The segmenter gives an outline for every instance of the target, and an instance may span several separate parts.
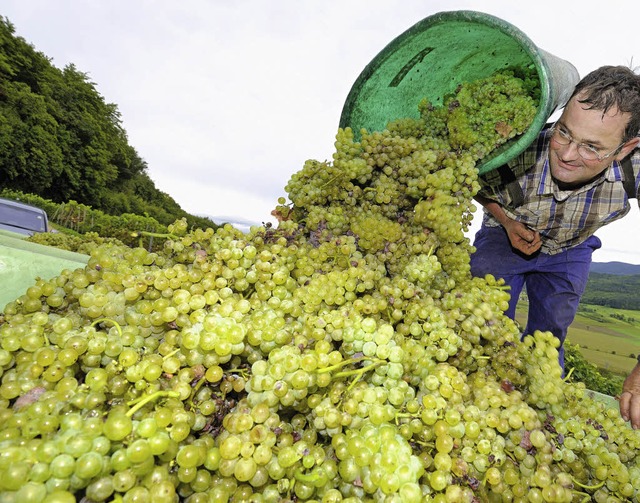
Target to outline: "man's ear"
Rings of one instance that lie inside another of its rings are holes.
[[[619,152],[616,156],[616,160],[621,160],[623,159],[636,148],[640,145],[640,136],[632,139],[627,142],[621,147]]]

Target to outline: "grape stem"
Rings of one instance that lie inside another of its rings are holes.
[[[151,394],[141,398],[137,399],[129,403],[133,403],[137,402],[128,412],[127,410],[126,416],[130,417],[141,408],[148,403],[152,401],[156,400],[161,397],[166,397],[177,398],[180,396],[180,392],[170,390],[168,391],[157,391]]]
[[[601,488],[605,484],[605,480],[595,485],[589,486],[581,483],[575,479],[576,478],[571,477],[573,483],[582,488],[586,490],[595,490]]]
[[[193,387],[188,402],[190,406],[193,406],[193,398],[194,398],[196,394],[203,385],[207,378],[203,377],[201,377]]]
[[[360,380],[362,378],[362,374],[358,374],[349,385],[346,390],[345,393],[349,393],[355,386]]]
[[[172,239],[176,239],[180,237],[170,233],[159,233],[147,231],[137,231],[132,233],[132,236],[135,237],[142,235],[150,237],[154,237]]]
[[[180,348],[178,348],[170,352],[164,356],[163,357],[163,361],[167,361],[166,360],[180,351]]]
[[[563,381],[567,382],[569,379],[575,368],[576,367],[572,367],[568,373],[564,378]]]
[[[357,363],[364,360],[369,360],[371,359],[365,356],[361,357],[357,357],[348,359],[334,365],[326,367],[321,368],[316,370],[317,373],[324,373],[333,371],[353,363]]]
[[[385,360],[373,359],[365,356],[348,359],[331,366],[321,368],[316,370],[317,373],[324,373],[339,369],[347,365],[360,362],[366,360],[373,362],[359,369],[337,372],[333,377],[346,377],[355,376],[355,378],[349,385],[346,390],[348,394],[365,373],[385,362]]]
[[[424,447],[431,448],[435,448],[435,442],[427,442],[415,439],[412,439],[411,442]]]
[[[405,413],[399,412],[395,414],[395,420],[396,424],[399,424],[399,419],[404,418],[416,418],[420,416],[418,413]]]
[[[344,371],[335,373],[335,377],[349,377],[355,375],[359,378],[365,373],[371,370],[380,365],[384,361],[376,361],[368,365],[359,369]]]
[[[334,182],[340,178],[340,176],[338,175],[330,179],[321,186],[320,185],[320,189],[322,189],[326,187]]]
[[[122,339],[123,333],[121,328],[119,324],[115,320],[108,318],[100,318],[96,320],[94,320],[91,324],[91,326],[94,326],[99,323],[104,322],[109,322],[113,323],[117,330],[119,335]]]
[[[135,231],[131,233],[132,238],[139,237],[138,246],[144,249],[143,236],[163,238],[170,239],[174,240],[180,238],[172,233],[158,233],[147,231]],[[150,244],[152,241],[150,239]]]
[[[234,369],[229,369],[225,372],[228,374],[235,373],[240,374],[243,378],[247,379],[249,376],[249,375],[246,369],[242,368],[232,368]]]
[[[310,483],[312,484],[320,478],[319,474],[313,472],[306,474],[302,472],[302,469],[298,469],[294,474],[294,478],[297,480],[301,482]]]

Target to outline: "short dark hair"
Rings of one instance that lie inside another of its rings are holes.
[[[640,131],[640,75],[636,74],[634,70],[625,66],[603,66],[586,75],[576,86],[571,97],[581,96],[578,102],[589,105],[589,109],[601,110],[604,116],[613,107],[624,113],[630,113],[630,118],[624,133],[623,141],[627,141],[637,136]]]

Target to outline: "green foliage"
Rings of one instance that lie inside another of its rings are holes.
[[[602,393],[611,396],[616,396],[620,394],[622,387],[623,378],[607,371],[599,368],[586,360],[580,351],[578,346],[565,341],[565,368],[567,373],[571,372],[570,378],[575,381],[583,382],[588,389]]]
[[[25,193],[36,194],[55,203],[75,201],[112,215],[119,215],[127,213],[151,217],[165,226],[180,218],[186,218],[191,226],[217,228],[210,219],[189,215],[168,195],[157,189],[148,175],[146,163],[129,143],[116,105],[106,103],[86,74],[79,71],[72,63],[61,70],[52,65],[50,60],[23,39],[15,35],[15,27],[0,15],[0,185]]]

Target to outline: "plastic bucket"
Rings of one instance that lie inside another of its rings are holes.
[[[418,117],[418,104],[425,97],[435,105],[441,105],[443,96],[454,91],[459,84],[490,76],[495,71],[509,67],[535,68],[540,79],[541,95],[538,111],[530,128],[522,135],[508,142],[477,165],[480,174],[493,170],[521,153],[534,139],[554,112],[565,105],[579,79],[579,74],[573,65],[540,49],[520,30],[506,21],[485,13],[464,10],[439,13],[421,20],[389,43],[363,70],[353,85],[344,104],[340,120],[340,127],[351,127],[357,140],[362,127],[369,131],[382,131],[390,120],[408,117]]]

